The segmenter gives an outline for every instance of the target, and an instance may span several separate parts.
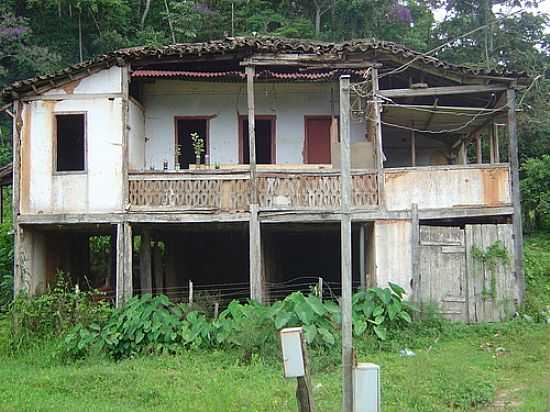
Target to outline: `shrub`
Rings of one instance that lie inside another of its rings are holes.
[[[81,291],[77,288],[73,287],[62,273],[58,273],[55,285],[40,296],[31,298],[25,294],[21,294],[16,297],[10,306],[10,313],[12,317],[12,345],[19,348],[35,341],[42,339],[61,336],[65,334],[68,330],[76,325],[87,327],[93,323],[101,322],[109,316],[110,308],[107,302],[97,300],[98,291]]]
[[[365,291],[360,291],[354,294],[352,301],[353,307],[352,322],[353,320],[353,332],[355,336],[362,336],[372,325],[372,329],[378,338],[382,340],[386,340],[388,328],[396,328],[412,322],[412,320],[409,312],[414,309],[410,305],[403,301],[405,291],[399,286],[390,282],[388,288],[372,288]]]

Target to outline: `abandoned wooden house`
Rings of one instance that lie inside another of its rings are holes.
[[[16,82],[1,93],[14,117],[13,201],[15,229],[15,288],[37,294],[54,281],[57,270],[67,273],[82,287],[100,288],[112,294],[118,304],[137,293],[165,293],[175,299],[187,298],[190,280],[196,292],[215,294],[222,302],[235,297],[249,297],[265,303],[323,279],[330,293],[340,294],[341,238],[349,236],[354,288],[399,283],[414,301],[435,303],[447,317],[468,321],[497,320],[510,315],[523,294],[522,243],[518,170],[515,91],[525,82],[525,75],[453,65],[393,43],[370,40],[349,41],[339,44],[275,38],[254,37],[156,47],[136,47],[116,51],[51,74]]]

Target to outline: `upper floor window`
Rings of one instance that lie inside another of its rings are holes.
[[[86,156],[85,127],[86,119],[85,114],[79,113],[73,114],[58,114],[55,116],[56,122],[56,171],[60,172],[69,171],[85,171],[86,167],[85,160]]]

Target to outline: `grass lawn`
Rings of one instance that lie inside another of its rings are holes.
[[[0,411],[140,411],[151,410],[176,411],[296,411],[295,381],[283,379],[279,361],[255,358],[248,364],[242,364],[236,352],[185,352],[180,355],[145,357],[116,362],[103,359],[90,359],[74,363],[57,358],[51,346],[15,356],[0,355]],[[550,326],[513,322],[507,324],[483,327],[457,327],[453,336],[419,339],[415,357],[403,358],[394,350],[378,351],[367,354],[362,343],[358,342],[360,360],[381,364],[383,411],[511,410],[524,411],[547,411],[549,407],[550,381]],[[339,354],[312,355],[315,396],[318,411],[336,411],[340,409],[340,371],[337,362]]]

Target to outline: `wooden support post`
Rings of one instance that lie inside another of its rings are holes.
[[[352,371],[353,364],[352,343],[352,276],[351,213],[351,186],[350,125],[350,75],[340,76],[340,179],[341,201],[341,280],[342,294],[341,299],[342,321],[342,338],[343,392],[343,404],[342,411],[351,412],[353,405],[353,394]]]
[[[152,293],[152,266],[151,243],[150,230],[144,229],[141,236],[140,253],[140,282],[141,294],[148,294]]]
[[[155,294],[164,294],[164,272],[163,265],[162,252],[157,239],[153,248],[153,260],[154,282]]]
[[[129,90],[130,75],[128,66],[124,66],[121,68],[122,76],[122,210],[126,211],[129,203],[129,178],[128,174],[129,166]]]
[[[491,164],[496,162],[495,161],[495,127],[494,123],[491,123],[491,127],[489,127],[489,161]]]
[[[376,159],[377,178],[378,198],[379,205],[381,209],[385,209],[384,172],[384,158],[382,136],[381,109],[381,104],[378,100],[379,85],[378,72],[376,68],[371,68],[374,112],[374,120],[376,124],[375,135]]]
[[[323,300],[323,279],[324,278],[320,277],[318,279],[318,287],[317,285],[318,291],[318,296],[321,301]]]
[[[262,259],[261,255],[262,251],[261,242],[261,232],[260,223],[258,217],[258,206],[254,204],[251,208],[249,226],[249,239],[250,253],[249,257],[250,265],[250,287],[251,299],[255,300],[260,303],[264,303],[264,287],[262,265]]]
[[[475,138],[476,142],[476,160],[478,164],[482,164],[483,162],[482,147],[482,143],[481,136],[478,132]]]
[[[13,215],[12,219],[14,227],[14,290],[15,296],[25,288],[23,280],[24,276],[24,269],[21,243],[22,241],[23,232],[18,220],[20,209],[20,185],[21,163],[21,139],[22,129],[24,125],[22,120],[23,106],[20,100],[14,103],[15,109],[15,116],[13,119],[13,160],[12,203]]]
[[[366,290],[366,273],[365,266],[366,268],[365,262],[366,264],[365,257],[365,240],[366,232],[364,223],[360,223],[359,242],[359,264],[360,286],[362,290]]]
[[[498,129],[499,125],[494,123],[492,129],[493,127],[494,145],[494,159],[495,163],[500,163],[500,144],[499,140]]]
[[[124,221],[123,225],[124,233],[124,261],[123,272],[124,270],[123,295],[124,303],[128,301],[132,297],[133,293],[133,267],[132,263],[133,257],[133,240],[132,227],[130,223]]]
[[[514,262],[516,279],[518,283],[518,291],[519,305],[523,302],[525,290],[525,282],[523,268],[523,241],[520,188],[519,183],[519,167],[517,126],[516,103],[516,94],[514,89],[507,89],[508,123],[509,145],[509,160],[511,172],[511,185],[513,209],[514,209],[513,218],[514,250]]]
[[[305,339],[304,334],[300,332],[302,350],[304,367],[304,376],[297,377],[297,385],[296,394],[298,401],[298,412],[315,412],[315,406],[309,368],[309,355]]]
[[[414,131],[411,131],[411,165],[412,167],[416,167],[416,135]]]
[[[116,279],[115,302],[115,306],[120,308],[123,304],[124,300],[124,223],[118,223],[116,233]]]
[[[220,303],[216,302],[214,304],[214,319],[217,319],[219,315],[219,304]]]
[[[465,141],[463,139],[460,146],[460,163],[464,165],[467,165],[468,163],[467,152],[467,146]]]
[[[249,231],[249,257],[250,279],[250,288],[251,298],[263,304],[264,297],[262,275],[262,257],[261,234],[260,223],[258,217],[258,204],[256,175],[255,114],[254,83],[254,78],[255,70],[254,66],[246,66],[247,90],[248,119],[249,135],[249,158],[250,180],[250,208]]]
[[[420,277],[419,268],[420,264],[419,247],[419,224],[418,207],[416,203],[411,204],[411,255],[412,261],[411,265],[412,271],[411,278],[411,293],[413,301],[419,303],[420,293]]]
[[[189,290],[188,301],[190,306],[194,305],[193,304],[193,283],[190,279],[188,284]]]

